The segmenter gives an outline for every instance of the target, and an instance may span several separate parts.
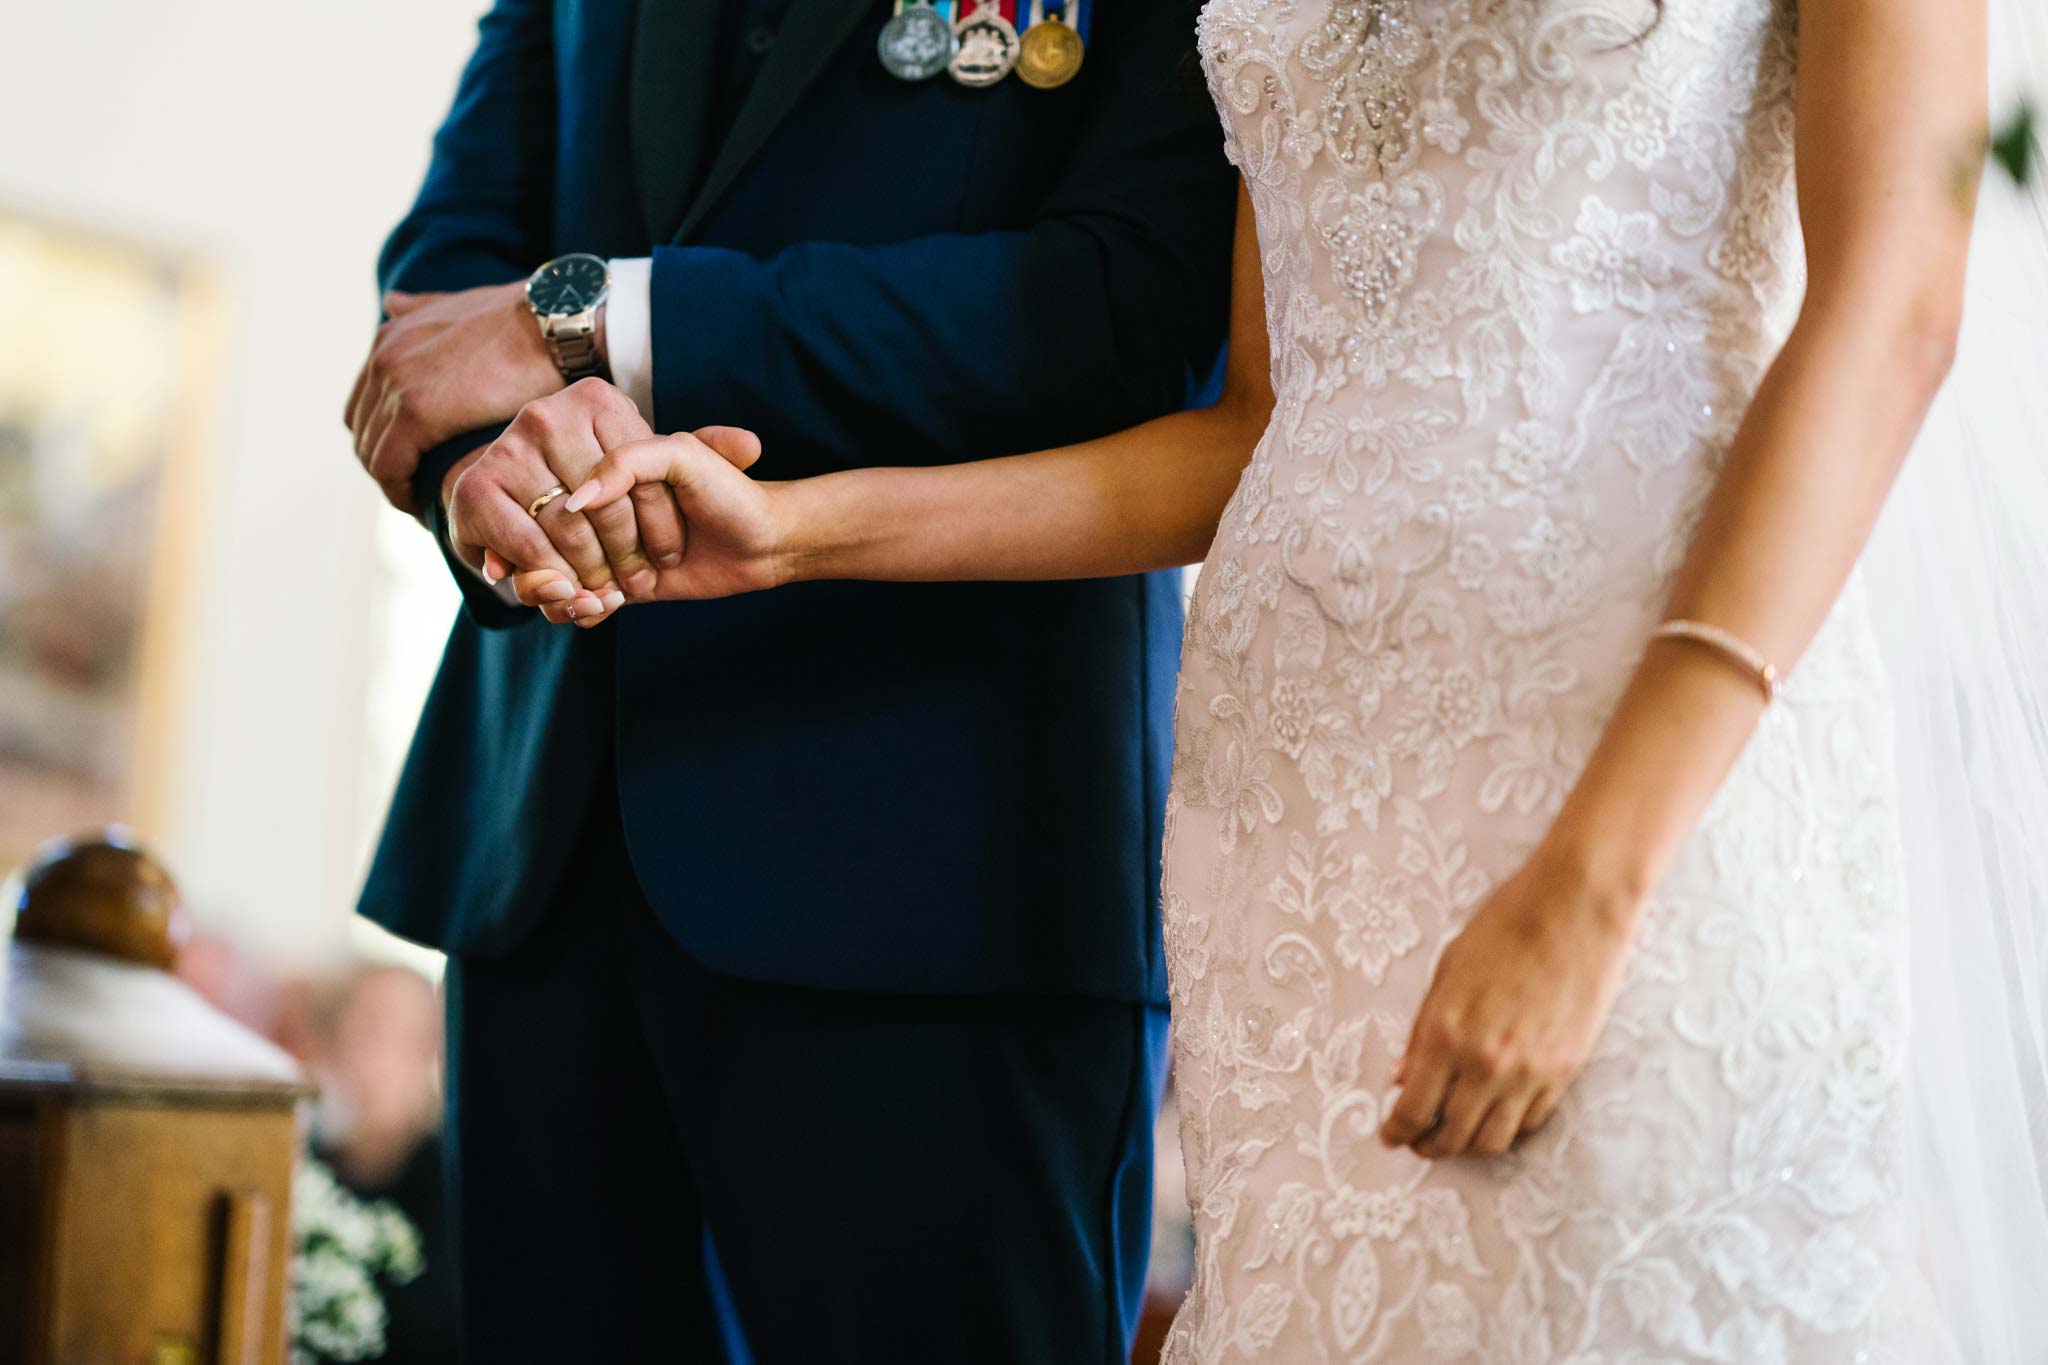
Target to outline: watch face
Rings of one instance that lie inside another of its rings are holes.
[[[534,273],[527,284],[527,297],[534,310],[542,316],[557,317],[571,316],[594,306],[603,297],[608,281],[608,263],[595,255],[580,253],[560,257],[547,263]]]

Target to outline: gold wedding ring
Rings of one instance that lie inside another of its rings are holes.
[[[565,486],[558,484],[539,495],[529,503],[527,509],[530,517],[537,519],[540,512],[544,507],[557,498],[566,495],[569,491]]]

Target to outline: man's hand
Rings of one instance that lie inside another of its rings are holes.
[[[595,518],[613,509],[669,502],[682,510],[687,543],[673,559],[662,558],[650,590],[635,596],[645,600],[692,600],[726,596],[776,586],[788,578],[784,547],[788,543],[777,497],[796,485],[756,482],[744,473],[760,456],[761,444],[753,432],[731,427],[705,427],[696,432],[640,440],[611,448],[561,504]],[[505,554],[486,569],[490,574],[516,567],[514,585],[521,602],[538,607],[553,621],[584,621],[582,614],[563,610],[570,588],[558,566]]]
[[[588,379],[522,408],[502,436],[454,480],[448,499],[450,541],[458,555],[495,582],[507,564],[553,571],[545,596],[551,618],[592,625],[628,600],[648,600],[657,584],[657,573],[682,564],[684,531],[674,499],[660,483],[645,494],[571,512],[569,496],[557,495],[534,514],[527,509],[552,488],[574,489],[588,479],[610,449],[646,441],[653,434],[630,400],[603,380]]]
[[[410,483],[422,452],[461,433],[510,419],[527,402],[562,389],[561,379],[524,297],[524,284],[515,282],[452,293],[424,294],[388,293],[383,302],[389,318],[378,330],[369,355],[357,377],[344,414],[359,459],[395,508],[414,512]]]

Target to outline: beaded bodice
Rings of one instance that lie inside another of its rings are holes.
[[[1588,556],[1635,574],[1668,572],[1705,481],[1796,304],[1802,277],[1791,185],[1794,30],[1789,6],[1769,0],[1670,5],[1661,16],[1646,0],[1213,0],[1200,17],[1200,53],[1258,215],[1278,412],[1238,491],[1220,542],[1285,544],[1290,562],[1347,584],[1346,625],[1384,639],[1422,574],[1472,583],[1498,560],[1534,557],[1536,572],[1496,586],[1483,611],[1494,628],[1517,638],[1560,625],[1582,607]]]

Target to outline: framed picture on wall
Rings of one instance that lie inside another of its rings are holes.
[[[168,815],[164,779],[175,737],[169,730],[191,583],[192,525],[206,471],[202,430],[218,378],[215,294],[197,260],[0,205],[0,298],[53,301],[12,316],[0,345],[0,869],[15,866],[42,840],[121,821],[148,835],[161,830]]]

